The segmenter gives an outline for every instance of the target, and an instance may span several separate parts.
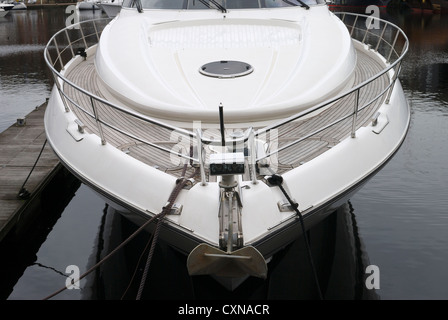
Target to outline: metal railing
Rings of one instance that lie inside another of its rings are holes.
[[[75,47],[81,47],[86,51],[98,43],[101,33],[111,19],[99,19],[79,22],[57,32],[49,41],[44,51],[44,57],[46,62],[53,74],[56,85],[67,112],[76,107],[95,121],[101,139],[102,145],[107,143],[103,128],[105,126],[140,143],[194,162],[198,163],[201,169],[201,182],[206,185],[205,165],[203,154],[203,145],[220,145],[220,141],[204,138],[199,130],[195,132],[179,128],[112,103],[77,85],[65,77],[63,72],[71,60],[84,51],[77,52]],[[355,138],[358,113],[372,104],[383,99],[387,104],[400,70],[401,63],[408,49],[408,39],[401,29],[390,22],[365,15],[349,13],[336,13],[346,25],[353,39],[363,45],[367,45],[382,56],[388,61],[387,67],[379,73],[359,84],[343,94],[266,127],[256,130],[249,128],[243,137],[229,141],[229,144],[242,143],[254,147],[254,140],[272,130],[281,128],[289,124],[350,96],[354,97],[353,111],[339,118],[319,127],[299,138],[265,154],[257,159],[252,152],[250,158],[251,173],[255,176],[255,164],[318,134],[323,131],[345,120],[352,118],[351,132],[346,133]],[[100,104],[132,118],[163,129],[175,131],[195,141],[199,156],[196,158],[188,154],[164,147],[103,119],[98,112],[97,104]],[[372,99],[360,105],[359,101],[360,91],[368,86],[373,84],[393,69],[393,76],[389,84],[377,95]],[[82,95],[86,97],[89,105],[79,103],[64,90],[64,86],[69,86]],[[58,64],[61,70],[55,69]],[[256,179],[252,177],[254,184]]]
[[[61,72],[65,70],[66,64],[76,57],[75,48],[76,44],[81,43],[81,48],[83,52],[87,52],[89,48],[97,43],[100,35],[99,28],[104,28],[111,20],[111,18],[90,20],[77,23],[59,31],[50,39],[44,51],[44,57],[46,62],[53,74],[56,86],[63,101],[67,112],[70,111],[70,104],[77,108],[95,120],[98,126],[98,131],[100,132],[102,144],[107,142],[103,134],[102,124],[118,132],[143,143],[167,152],[173,153],[188,160],[199,160],[171,150],[142,139],[123,129],[115,126],[105,121],[99,117],[95,103],[100,103],[122,113],[159,127],[178,132],[190,137],[196,137],[195,133],[176,127],[133,111],[126,109],[96,95],[79,86],[65,77]],[[78,103],[63,90],[63,84],[70,86],[80,93],[88,97],[92,111],[91,113],[85,106]],[[79,32],[81,37],[71,42],[68,30]],[[64,48],[60,49],[58,37],[66,38],[68,42]],[[49,49],[54,46],[56,53],[56,58],[52,58]],[[98,40],[92,44],[88,41],[94,37]],[[55,67],[59,63],[62,71],[58,71]],[[67,53],[72,53],[68,57]]]
[[[353,112],[316,129],[305,136],[268,153],[262,157],[255,159],[258,161],[265,159],[281,151],[291,147],[351,117],[352,120],[350,136],[355,138],[357,114],[378,100],[385,98],[386,103],[388,103],[395,83],[399,75],[402,61],[408,50],[409,44],[408,39],[404,33],[399,27],[392,23],[381,19],[359,14],[342,12],[334,14],[342,16],[341,19],[347,27],[353,39],[365,45],[371,46],[375,45],[375,49],[381,56],[386,57],[388,65],[384,70],[359,84],[345,93],[317,105],[304,111],[271,125],[261,129],[256,132],[256,136],[281,127],[313,113],[339,101],[351,95],[355,97],[354,101]],[[360,90],[380,79],[384,75],[392,70],[395,72],[388,86],[383,90],[374,98],[360,106],[359,101]],[[378,23],[384,27],[374,28],[369,27],[373,25]],[[400,38],[402,46],[400,52],[397,43]],[[394,38],[390,43],[390,37]]]

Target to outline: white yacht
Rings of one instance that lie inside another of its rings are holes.
[[[93,0],[81,0],[83,1],[78,1],[76,4],[76,9],[79,10],[98,10],[101,8],[97,5],[97,1]]]
[[[0,9],[3,9],[7,11],[12,10],[26,10],[27,8],[26,4],[22,1],[7,0],[9,1],[4,1],[1,3],[0,4]]]
[[[17,1],[13,2],[14,6],[12,10],[27,10],[27,8],[26,4],[22,1]]]
[[[9,11],[13,9],[14,8],[14,4],[3,2],[1,2],[0,5],[0,10],[8,12]],[[1,16],[4,16],[8,13],[3,13],[5,14]]]
[[[346,201],[393,157],[405,139],[410,121],[410,110],[398,77],[402,61],[408,49],[408,39],[399,27],[389,22],[370,16],[349,13],[332,13],[323,0],[125,0],[120,13],[113,19],[86,21],[59,31],[48,43],[44,55],[56,81],[45,114],[46,133],[49,142],[63,165],[122,214],[188,256],[186,267],[190,275],[210,275],[223,282],[235,284],[250,276],[266,278],[270,259],[280,250],[309,230]]]

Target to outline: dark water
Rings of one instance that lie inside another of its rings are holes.
[[[410,40],[410,51],[403,65],[401,80],[411,106],[412,115],[410,131],[401,149],[385,168],[380,172],[344,206],[311,233],[315,261],[325,299],[381,299],[385,300],[448,299],[448,276],[446,269],[448,262],[448,193],[448,16],[412,14],[382,14],[382,18],[391,20],[405,30]],[[94,193],[68,175],[63,175],[43,194],[41,204],[42,218],[23,241],[0,247],[0,297],[4,300],[40,300],[64,287],[71,271],[66,269],[70,265],[78,266],[82,275],[135,230],[135,227],[117,215]],[[156,249],[142,297],[146,299],[209,299],[218,298],[241,299],[313,299],[317,297],[302,241],[296,241],[273,259],[269,266],[269,277],[266,281],[250,278],[233,292],[229,292],[209,277],[187,277],[184,258],[161,242]],[[67,16],[62,9],[17,11],[0,20],[0,130],[4,130],[19,117],[24,116],[49,96],[52,82],[42,56],[43,48],[52,34],[64,26]],[[146,257],[138,264],[149,238],[148,234],[139,234],[136,238],[104,264],[81,281],[80,289],[65,290],[51,299],[79,300],[84,299],[135,299]],[[370,290],[366,288],[367,265],[378,266],[380,289]],[[81,20],[102,16],[97,12],[82,12]]]

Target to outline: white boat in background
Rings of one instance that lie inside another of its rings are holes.
[[[5,11],[9,11],[13,9],[14,7],[14,5],[9,3],[3,2],[1,3],[0,4],[0,9],[3,9]]]
[[[76,4],[76,9],[79,10],[97,10],[101,9],[99,7],[96,3],[98,1],[90,0],[81,0],[83,1],[78,1]]]
[[[387,21],[364,15],[331,12],[323,0],[219,1],[187,0],[183,1],[125,0],[119,15],[114,18],[82,22],[57,32],[46,45],[44,57],[56,80],[45,114],[45,123],[47,139],[63,165],[131,221],[160,237],[174,248],[188,255],[187,270],[191,276],[208,274],[233,288],[250,276],[266,278],[270,259],[280,250],[299,237],[307,237],[308,231],[344,203],[391,159],[405,140],[410,120],[410,109],[398,78],[402,61],[408,49],[408,39],[401,29]]]
[[[22,1],[5,1],[2,3],[0,3],[0,8],[2,8],[6,10],[26,10],[27,8],[26,4]]]
[[[97,4],[101,7],[101,8],[107,15],[108,17],[112,18],[116,16],[120,11],[123,3],[123,0],[113,0],[109,1],[103,1]]]
[[[12,2],[12,3],[14,6],[12,10],[27,10],[27,7],[25,3],[21,1],[17,2]]]

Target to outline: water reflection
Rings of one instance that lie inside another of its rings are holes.
[[[97,289],[94,299],[135,299],[139,286],[144,286],[142,299],[220,299],[224,298],[237,299],[270,299],[274,300],[307,299],[318,299],[316,288],[307,258],[306,250],[302,238],[296,241],[278,253],[268,265],[268,279],[249,278],[231,293],[210,276],[188,276],[186,268],[186,257],[163,242],[159,241],[150,267],[146,283],[140,283],[147,253],[143,253],[148,242],[149,235],[145,233],[140,235],[120,252],[114,256],[113,261],[107,262],[101,267],[101,276],[92,280],[96,284],[91,286]],[[369,261],[357,228],[356,220],[352,206],[348,202],[317,227],[310,232],[314,260],[325,299],[378,299],[375,290],[368,290],[365,285],[366,277],[365,270]],[[109,208],[105,220],[105,226],[101,244],[103,257],[137,229],[134,225]],[[100,257],[95,253],[95,260]]]
[[[410,49],[403,64],[400,78],[411,108],[411,121],[409,133],[400,150],[384,169],[377,174],[369,183],[360,190],[351,201],[360,212],[358,219],[371,260],[381,268],[381,288],[380,293],[382,299],[445,299],[448,295],[446,269],[448,258],[446,254],[448,218],[446,211],[448,204],[446,195],[448,176],[448,165],[446,161],[448,153],[448,123],[446,119],[448,103],[447,89],[448,39],[448,18],[443,15],[408,14],[404,15],[391,15],[387,18],[402,27],[410,39]]]
[[[58,172],[55,177],[42,192],[33,205],[33,214],[36,218],[24,230],[13,230],[0,244],[0,288],[0,299],[40,299],[47,288],[51,288],[52,277],[65,280],[64,268],[60,268],[57,264],[57,259],[48,259],[45,255],[45,243],[55,236],[54,229],[64,211],[72,200],[76,191],[80,186],[80,182],[64,170]],[[59,241],[59,248],[54,254],[60,256],[64,249],[63,241]],[[78,239],[75,243],[79,243]]]
[[[65,8],[56,8],[52,9],[26,10],[15,11],[0,19],[0,95],[1,99],[0,108],[0,133],[16,122],[17,118],[24,117],[36,107],[42,104],[49,96],[53,82],[52,75],[44,62],[43,51],[45,46],[53,34],[64,27],[68,16],[65,12]],[[102,17],[101,11],[86,11],[79,15],[79,21]]]
[[[409,14],[405,15],[393,16],[390,18],[399,23],[406,33],[410,40],[410,47],[409,52],[403,64],[402,81],[407,90],[416,91],[423,94],[424,98],[430,100],[434,99],[448,102],[448,19],[445,15],[421,14]],[[446,105],[438,110],[447,113]]]
[[[417,66],[415,66],[408,72],[413,72],[415,76],[405,82],[409,90],[420,92],[423,99],[428,100],[440,100],[441,104],[436,104],[438,111],[448,113],[448,50],[445,55],[440,58],[444,58],[447,62],[439,62],[431,57],[425,57],[429,60],[424,64],[422,63]]]

